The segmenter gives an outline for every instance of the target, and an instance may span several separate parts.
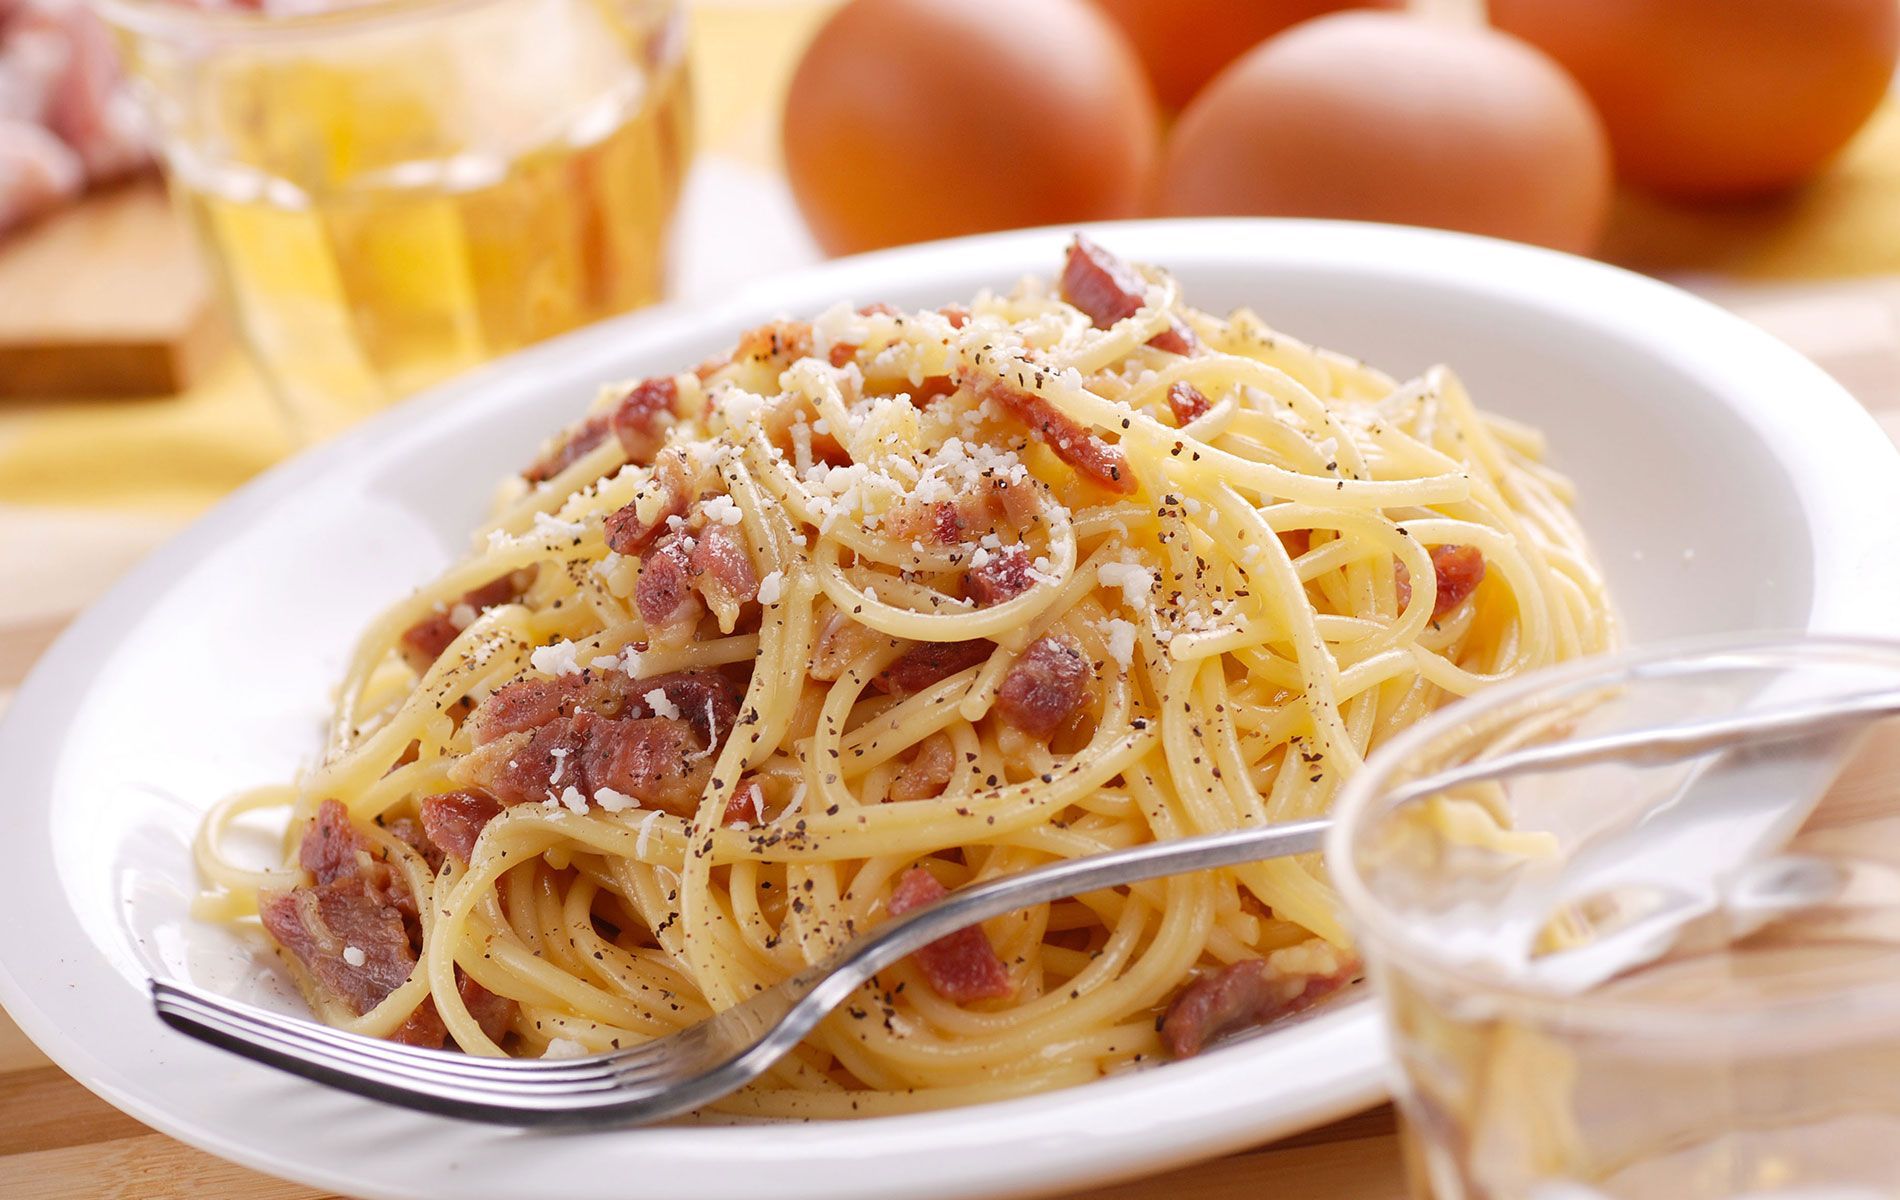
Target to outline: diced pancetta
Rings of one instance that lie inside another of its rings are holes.
[[[1226,1032],[1266,1023],[1304,1007],[1350,982],[1357,969],[1349,965],[1330,975],[1314,976],[1276,971],[1266,959],[1247,959],[1223,967],[1197,979],[1178,995],[1163,1018],[1160,1029],[1163,1043],[1174,1058],[1186,1058],[1197,1054],[1208,1042]]]
[[[606,441],[612,430],[610,418],[608,414],[593,414],[566,432],[521,474],[529,484],[538,484],[554,477]]]
[[[1076,643],[1065,635],[1050,635],[1035,641],[1005,674],[995,705],[1003,720],[1031,736],[1047,739],[1063,727],[1084,705],[1093,673],[1088,660]]]
[[[465,866],[471,861],[474,845],[490,820],[502,811],[502,806],[491,797],[470,791],[453,791],[424,798],[419,804],[420,819],[425,835],[440,851]]]
[[[976,1000],[1006,998],[1015,992],[1004,965],[980,926],[972,926],[942,937],[912,954],[912,958],[933,990],[946,999],[959,1004]],[[938,901],[949,893],[926,868],[916,865],[897,878],[888,907],[893,918]]]
[[[948,736],[940,732],[931,735],[920,743],[910,759],[900,767],[892,779],[888,798],[895,802],[905,802],[933,798],[942,794],[952,780],[955,766],[955,754],[953,744]]]
[[[1061,459],[1085,478],[1112,492],[1131,495],[1140,486],[1121,449],[1080,425],[1039,395],[994,376],[973,376],[965,381],[980,396],[995,403],[1022,422]]]
[[[1064,300],[1089,316],[1096,327],[1107,328],[1139,311],[1143,304],[1145,288],[1141,279],[1127,264],[1101,247],[1078,235],[1070,245],[1060,282],[1060,291]],[[1149,346],[1187,356],[1199,348],[1192,332],[1177,318],[1171,317],[1169,329],[1151,339]]]
[[[1008,547],[1003,550],[991,553],[980,566],[971,567],[965,574],[965,594],[980,607],[988,607],[1005,602],[1029,590],[1033,585],[1030,558],[1021,547]]]
[[[986,661],[994,649],[994,644],[986,639],[974,639],[965,641],[946,643],[917,643],[872,680],[873,684],[888,693],[902,698],[923,690],[957,673]]]
[[[1436,578],[1436,583],[1432,619],[1437,620],[1466,600],[1485,578],[1486,566],[1482,553],[1474,546],[1451,544],[1433,547],[1430,552]],[[1411,602],[1412,588],[1409,572],[1401,561],[1395,568],[1395,582],[1398,607],[1402,610]]]
[[[1166,397],[1177,426],[1184,426],[1206,414],[1211,406],[1206,396],[1192,384],[1182,380],[1170,385]]]
[[[654,462],[676,417],[679,394],[675,379],[669,376],[642,380],[618,401],[611,413],[611,429],[623,448],[630,462],[643,465]]]

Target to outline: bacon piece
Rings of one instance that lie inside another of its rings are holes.
[[[678,386],[673,376],[646,379],[637,384],[618,402],[611,415],[611,428],[632,463],[643,464],[653,463],[677,414]]]
[[[758,578],[745,543],[731,528],[722,524],[710,524],[700,533],[690,555],[689,564],[701,591],[711,603],[717,605],[722,599],[737,604],[755,600],[758,592]]]
[[[1266,958],[1238,961],[1201,977],[1177,995],[1161,1022],[1160,1034],[1171,1056],[1181,1059],[1195,1055],[1212,1039],[1235,1029],[1264,1024],[1305,1007],[1350,982],[1357,971],[1350,966],[1330,975],[1316,976],[1275,971]]]
[[[729,678],[714,669],[670,673],[631,684],[634,702],[629,705],[629,716],[647,716],[655,714],[649,697],[657,690],[699,737],[715,750],[722,746],[736,721],[741,692]]]
[[[498,1043],[508,1034],[519,1006],[516,1001],[489,991],[461,969],[456,967],[457,992],[464,1006],[490,1040]],[[425,999],[405,1022],[389,1035],[388,1040],[412,1046],[436,1049],[442,1048],[447,1040],[447,1029],[431,997]]]
[[[746,780],[741,783],[729,800],[722,815],[721,824],[729,828],[747,828],[753,825],[764,823],[764,790],[756,780]]]
[[[401,1044],[420,1048],[441,1049],[447,1040],[447,1030],[431,997],[425,997],[400,1026],[390,1033],[386,1040]]]
[[[441,851],[464,865],[471,861],[474,845],[488,822],[502,811],[502,806],[487,795],[466,791],[453,791],[424,798],[419,805],[421,824],[428,841]]]
[[[558,442],[549,448],[527,468],[521,474],[529,484],[537,484],[552,478],[578,461],[605,441],[611,432],[610,417],[605,414],[593,414],[564,434]]]
[[[425,672],[438,658],[463,628],[456,624],[452,611],[427,615],[402,634],[397,646],[404,659],[418,674]],[[476,612],[515,600],[533,583],[534,569],[503,575],[464,594],[457,604]]]
[[[359,1015],[369,1010],[406,981],[416,962],[401,911],[375,897],[362,879],[350,875],[316,887],[298,887],[286,892],[264,893],[260,898],[260,917],[267,932],[302,965],[319,989]]]
[[[1086,478],[1108,490],[1120,494],[1132,494],[1140,486],[1120,448],[1105,441],[1064,414],[1040,396],[993,376],[983,376],[967,381],[981,397],[994,401],[1025,424],[1063,460]]]
[[[518,1001],[490,991],[458,967],[456,972],[458,995],[485,1035],[492,1041],[499,1043],[508,1033],[519,1008]]]
[[[1096,328],[1106,328],[1135,314],[1143,306],[1144,282],[1126,263],[1094,243],[1078,235],[1069,248],[1060,282],[1060,291],[1063,299],[1089,316]],[[1199,349],[1194,334],[1177,318],[1170,317],[1171,328],[1151,339],[1148,345],[1177,354],[1188,355]]]
[[[372,856],[369,841],[358,832],[350,821],[345,806],[335,799],[324,799],[319,805],[299,845],[299,864],[313,875],[318,887],[340,882],[358,884],[377,903],[390,906],[408,918],[416,915],[415,903],[402,877],[386,862]]]
[[[624,555],[642,555],[659,534],[668,527],[670,518],[684,516],[690,503],[693,483],[691,472],[683,453],[676,449],[662,454],[655,460],[652,480],[646,487],[659,486],[660,498],[650,521],[642,521],[639,514],[642,503],[641,497],[608,515],[603,522],[604,539],[611,550]]]
[[[561,717],[569,717],[585,712],[607,717],[655,715],[649,698],[656,690],[708,743],[721,744],[736,719],[740,691],[729,678],[715,670],[673,672],[637,681],[618,671],[589,670],[552,679],[521,679],[505,685],[491,694],[468,720],[474,742],[478,747],[513,733],[530,731]]]
[[[329,884],[339,878],[355,876],[360,864],[359,851],[367,855],[369,845],[350,824],[345,806],[335,799],[325,799],[320,804],[299,846],[299,864],[314,876],[319,885]]]
[[[1311,550],[1311,530],[1295,529],[1277,532],[1277,536],[1290,558],[1299,558]],[[1403,564],[1399,564],[1402,570]]]
[[[634,797],[643,807],[664,809],[676,815],[691,816],[712,772],[713,753],[700,744],[690,724],[683,720],[658,717],[614,721],[581,713],[573,722],[583,745],[577,767],[582,793],[588,795],[604,787]]]
[[[852,620],[843,613],[834,611],[819,632],[815,642],[809,672],[811,678],[824,682],[830,682],[840,678],[850,663],[859,659],[879,645],[884,636]]]
[[[462,786],[484,792],[506,806],[558,798],[571,787],[586,799],[605,787],[632,797],[643,806],[690,816],[710,775],[714,749],[702,743],[689,720],[662,717],[606,718],[586,711],[557,718],[531,732],[517,732],[478,748],[457,765],[450,777]]]
[[[962,329],[968,322],[972,315],[968,307],[958,304],[950,304],[938,308],[938,313],[946,318],[953,328]]]
[[[973,567],[964,574],[965,594],[980,607],[988,607],[1005,602],[1029,590],[1033,585],[1030,559],[1022,547],[1010,547],[998,552],[992,552],[981,566]]]
[[[588,670],[551,679],[521,679],[501,686],[482,702],[466,721],[475,745],[485,745],[511,733],[533,730],[560,716],[570,716],[584,709],[608,716],[618,715],[627,703],[634,683],[622,672]]]
[[[910,760],[897,771],[890,785],[890,801],[903,802],[933,798],[943,793],[953,778],[955,763],[954,747],[949,737],[939,731],[920,743]]]
[[[1038,640],[1017,660],[1003,680],[996,702],[1003,719],[1024,732],[1043,739],[1053,735],[1080,709],[1087,696],[1092,672],[1088,661],[1077,644],[1065,635],[1050,635]]]
[[[986,480],[980,490],[955,499],[927,503],[907,503],[888,512],[882,526],[895,539],[903,542],[922,541],[938,547],[957,547],[975,538],[979,532],[1002,531],[1014,538],[1037,521],[1042,504],[1030,486],[1000,478]]]
[[[418,821],[407,816],[384,822],[379,819],[389,833],[405,843],[421,855],[432,872],[439,870],[444,858],[442,851],[428,836]]]
[[[985,638],[949,643],[919,642],[870,681],[878,688],[901,699],[932,686],[940,681],[987,660],[995,646]]]
[[[1436,621],[1455,608],[1472,594],[1485,577],[1486,565],[1480,550],[1470,545],[1449,544],[1433,547],[1430,552],[1437,583],[1431,620]],[[1412,587],[1408,568],[1401,562],[1395,565],[1395,587],[1398,606],[1402,611],[1411,601]]]
[[[934,991],[944,998],[958,1004],[981,999],[1005,998],[1015,992],[1005,967],[980,925],[959,930],[924,946],[911,956]],[[890,916],[895,918],[944,898],[949,893],[926,868],[915,865],[897,878],[888,907]]]
[[[839,342],[832,345],[828,353],[828,360],[833,367],[842,367],[853,360],[860,347],[853,343]]]
[[[1182,379],[1169,386],[1166,397],[1177,426],[1184,426],[1206,414],[1212,406],[1206,396],[1190,383]]]
[[[671,640],[697,622],[701,605],[692,588],[693,580],[689,545],[676,534],[668,534],[645,556],[634,592],[635,606],[650,630],[662,641]]]

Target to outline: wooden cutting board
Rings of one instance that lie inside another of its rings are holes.
[[[214,358],[225,337],[210,280],[190,232],[170,204],[162,184],[149,179],[109,189],[0,240],[0,397],[158,396],[183,391]]]

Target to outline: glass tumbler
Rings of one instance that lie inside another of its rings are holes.
[[[684,21],[680,0],[284,0],[230,0],[229,6],[182,0],[96,0],[116,32],[178,197],[206,245],[245,341],[292,416],[319,434],[495,355],[659,298],[664,240],[690,150]]]
[[[1900,719],[1819,731],[1784,720],[1820,702],[1900,707],[1900,644],[1824,638],[1693,644],[1581,663],[1499,687],[1437,714],[1387,745],[1343,794],[1327,855],[1388,1021],[1415,1195],[1443,1200],[1866,1200],[1900,1196]],[[1726,745],[1652,745],[1613,760],[1533,768],[1485,779],[1512,755],[1562,743],[1656,729],[1691,730],[1746,715],[1781,727]]]

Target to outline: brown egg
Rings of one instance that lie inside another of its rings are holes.
[[[1343,9],[1368,7],[1393,9],[1403,7],[1404,0],[1095,0],[1127,33],[1140,56],[1162,105],[1175,110],[1187,104],[1206,82],[1246,50],[1301,21]]]
[[[1891,0],[1529,0],[1490,0],[1493,23],[1538,45],[1567,67],[1593,99],[1604,118],[1620,173],[1627,181],[1682,196],[1734,196],[1780,189],[1809,177],[1842,147],[1873,111],[1889,88],[1900,38],[1900,5]]]
[[[1453,228],[1586,253],[1599,238],[1611,196],[1608,149],[1601,126],[1579,88],[1542,53],[1515,39],[1480,28],[1396,14],[1346,13],[1310,21],[1251,51],[1218,77],[1184,113],[1167,147],[1161,187],[1162,209],[1174,215],[1279,215],[1358,219]]]
[[[1083,0],[852,0],[821,29],[795,74],[784,113],[783,140],[788,173],[798,203],[820,244],[834,254],[997,229],[1135,215],[1145,205],[1158,152],[1158,115],[1136,54],[1106,16]]]

